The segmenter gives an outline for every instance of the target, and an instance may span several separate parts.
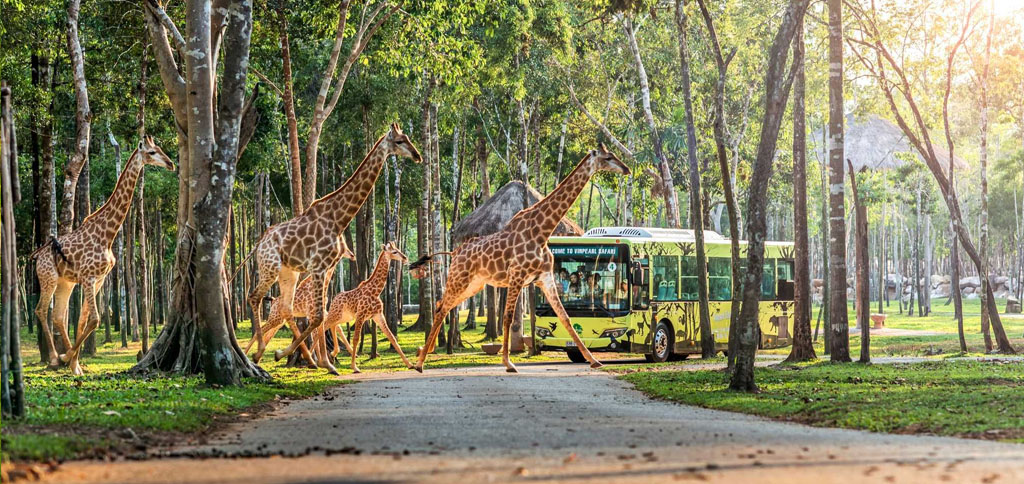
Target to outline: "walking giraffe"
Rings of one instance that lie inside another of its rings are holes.
[[[68,364],[74,375],[82,375],[82,369],[78,359],[81,346],[99,324],[96,295],[106,276],[116,263],[112,250],[112,244],[122,225],[130,207],[137,182],[144,166],[151,165],[175,171],[174,164],[150,136],[145,136],[129,159],[107,201],[82,221],[78,228],[63,236],[55,238],[30,254],[36,261],[36,271],[40,288],[40,296],[35,312],[41,323],[50,356],[49,368],[58,368],[61,362]],[[67,326],[68,304],[71,293],[77,284],[82,284],[83,302],[78,324],[76,342],[71,345]],[[47,318],[51,300],[54,301],[53,322],[63,341],[67,353],[58,356]]]
[[[452,252],[445,291],[435,310],[433,324],[425,346],[419,349],[416,369],[421,372],[426,356],[434,349],[440,328],[448,312],[466,299],[474,295],[485,285],[508,288],[508,292],[502,320],[504,332],[502,351],[503,362],[508,372],[518,372],[509,359],[509,330],[522,289],[530,284],[537,284],[562,323],[593,368],[601,366],[580,339],[559,299],[557,286],[552,272],[554,259],[547,245],[549,238],[595,172],[608,171],[628,176],[631,170],[601,144],[599,148],[588,153],[571,173],[547,196],[534,205],[522,210],[513,217],[502,230],[493,234],[469,240]]]
[[[356,353],[352,348],[358,348],[362,334],[362,327],[365,321],[371,319],[383,332],[408,368],[413,367],[404,354],[395,337],[388,327],[384,314],[384,306],[380,296],[385,287],[391,261],[408,262],[407,256],[392,242],[388,242],[383,248],[371,275],[352,290],[339,293],[333,298],[327,315],[323,323],[323,329],[325,333],[337,328],[342,322],[355,321],[355,327],[352,335],[353,339],[351,346],[339,331],[335,331],[335,336],[343,341],[351,356],[351,366],[354,373],[361,372],[356,364]],[[292,354],[298,346],[297,342],[304,341],[312,330],[311,326],[286,349],[275,351],[275,360],[279,360]],[[297,293],[296,300],[301,297]]]
[[[389,132],[377,140],[364,159],[345,183],[333,192],[315,201],[300,215],[290,220],[271,227],[263,235],[255,250],[259,277],[257,284],[247,298],[252,308],[259,346],[256,357],[261,357],[267,346],[262,332],[260,302],[274,283],[279,281],[282,304],[282,318],[292,318],[294,291],[299,274],[309,272],[314,293],[314,303],[307,317],[309,328],[318,329],[323,321],[327,271],[335,267],[347,248],[342,235],[371,192],[388,155],[396,155],[411,159],[418,164],[421,160],[421,155],[397,124],[393,123]],[[337,373],[322,347],[317,350],[318,365],[333,374]],[[323,347],[323,339],[317,339]]]

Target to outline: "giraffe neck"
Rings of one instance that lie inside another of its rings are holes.
[[[373,189],[381,171],[386,157],[386,152],[379,146],[385,137],[381,136],[350,177],[342,186],[329,194],[317,200],[307,209],[306,213],[311,217],[329,219],[339,233],[346,229]]]
[[[379,256],[373,271],[369,277],[362,285],[368,290],[370,294],[379,295],[385,287],[391,259],[387,257],[383,251]]]
[[[574,169],[551,193],[534,205],[518,213],[509,223],[507,227],[514,230],[526,230],[547,240],[557,227],[559,223],[589,181],[593,173],[588,154]]]
[[[105,203],[82,221],[80,229],[93,233],[96,239],[102,240],[107,247],[111,247],[113,242],[121,228],[131,204],[135,188],[144,166],[138,149],[132,154],[120,175],[113,191]]]

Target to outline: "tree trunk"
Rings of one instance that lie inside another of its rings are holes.
[[[992,35],[994,20],[994,13],[990,9],[983,68],[980,83],[981,108],[980,145],[980,182],[981,186],[980,229],[979,255],[980,261],[979,275],[981,283],[981,325],[986,347],[986,352],[992,352],[993,346],[989,332],[990,318],[988,299],[992,297],[990,283],[989,236],[988,189],[987,167],[988,163],[988,82]]]
[[[55,167],[53,153],[53,120],[54,100],[57,96],[51,96],[51,100],[39,126],[40,160],[40,185],[39,198],[35,200],[41,214],[39,231],[42,235],[42,239],[35,247],[41,246],[46,240],[57,235],[56,210],[56,192]],[[55,82],[54,69],[46,56],[39,56],[38,85],[39,89],[48,89],[52,92],[56,89]],[[48,312],[48,317],[46,321],[38,321],[37,343],[40,353],[40,359],[42,363],[49,363],[49,348],[43,337],[42,325],[49,325],[52,329],[52,312]],[[57,338],[55,344],[61,339]]]
[[[75,207],[74,203],[79,176],[88,159],[91,130],[92,113],[90,107],[85,72],[83,51],[79,39],[79,14],[81,0],[69,0],[67,14],[68,53],[71,60],[73,83],[76,105],[75,117],[76,123],[76,138],[74,151],[70,156],[64,170],[65,177],[62,198],[59,234],[63,236],[71,232],[73,228]]]
[[[849,351],[849,333],[847,310],[847,287],[845,207],[844,151],[843,38],[842,13],[842,0],[827,0],[829,33],[829,118],[828,122],[829,144],[829,176],[830,224],[829,228],[830,248],[830,292],[829,296],[831,361],[836,362],[851,362]]]
[[[691,223],[695,239],[697,270],[699,323],[700,327],[702,358],[712,358],[716,354],[714,337],[711,327],[709,307],[707,262],[703,236],[704,224],[701,187],[701,175],[697,157],[698,148],[695,131],[692,100],[686,14],[682,0],[676,0],[675,21],[677,27],[681,70],[682,92],[684,104],[687,141],[687,154],[689,169],[689,182]],[[631,45],[635,45],[635,40],[631,34]]]
[[[793,342],[791,352],[785,361],[794,362],[812,360],[816,358],[812,340],[810,322],[812,311],[811,298],[812,300],[809,260],[809,245],[807,204],[805,90],[806,91],[803,21],[801,21],[796,30],[793,41],[794,63],[796,70],[793,92],[793,177],[794,209],[794,301]]]
[[[0,299],[2,323],[0,327],[2,347],[0,351],[0,395],[3,418],[24,417],[26,413],[20,344],[20,320],[17,284],[18,276],[15,217],[14,207],[20,200],[20,189],[18,181],[18,162],[17,141],[10,87],[5,82],[0,85],[0,180],[0,205],[2,209],[2,218],[0,238],[0,253],[2,257],[2,295]]]
[[[765,80],[765,105],[756,157],[751,172],[748,200],[749,213],[746,223],[748,243],[747,275],[743,289],[743,301],[739,320],[737,352],[735,366],[730,383],[730,389],[747,392],[759,391],[754,380],[754,363],[758,342],[759,299],[763,272],[766,221],[767,191],[776,152],[777,141],[790,89],[791,79],[785,76],[789,48],[807,7],[808,0],[790,0],[770,49]]]
[[[664,197],[667,221],[669,226],[676,228],[681,227],[679,202],[672,177],[671,169],[667,158],[663,151],[662,139],[657,129],[653,115],[650,98],[650,88],[647,75],[635,35],[635,31],[631,18],[623,17],[623,27],[636,68],[641,92],[641,99],[645,120],[649,129],[655,155],[664,187]]]
[[[287,16],[285,10],[287,1],[283,0],[278,5],[276,12],[279,24],[279,41],[281,45],[283,88],[282,102],[284,107],[288,132],[288,143],[290,170],[290,182],[292,206],[292,216],[297,216],[304,211],[302,170],[300,162],[300,152],[297,122],[295,109]]]
[[[847,160],[855,213],[855,243],[856,293],[857,309],[856,313],[857,323],[861,331],[860,363],[870,363],[870,303],[868,257],[868,231],[867,210],[857,188],[856,175],[852,163]]]

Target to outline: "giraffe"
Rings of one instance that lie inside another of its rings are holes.
[[[63,362],[69,366],[73,374],[82,375],[82,369],[78,359],[80,348],[88,336],[99,324],[96,301],[96,295],[106,276],[116,263],[112,250],[112,244],[122,225],[131,204],[136,184],[144,166],[151,165],[174,171],[176,166],[150,136],[144,136],[129,159],[107,201],[83,220],[78,228],[63,236],[54,238],[30,254],[36,261],[36,271],[40,289],[40,297],[35,312],[41,323],[50,355],[49,368],[56,369]],[[67,326],[68,304],[71,293],[77,284],[82,284],[83,304],[77,328],[77,337],[73,346],[70,341]],[[53,317],[54,325],[60,334],[67,352],[58,356],[51,330],[46,323],[51,300],[54,301]]]
[[[595,172],[608,171],[628,176],[631,170],[601,144],[598,149],[590,151],[569,175],[545,198],[516,214],[503,229],[493,234],[472,239],[459,246],[452,254],[445,291],[435,310],[433,324],[425,347],[419,347],[416,370],[422,372],[425,357],[434,349],[439,331],[446,315],[461,302],[474,295],[486,284],[508,288],[503,320],[504,335],[502,350],[503,363],[508,372],[518,372],[509,359],[509,330],[522,289],[530,284],[537,284],[564,326],[593,369],[601,366],[581,341],[559,299],[557,286],[553,272],[553,257],[546,242]]]
[[[341,322],[356,321],[351,345],[341,336],[351,356],[351,366],[354,373],[361,373],[356,363],[356,353],[352,347],[358,347],[361,337],[363,323],[370,319],[381,329],[408,368],[413,367],[404,354],[395,337],[388,327],[384,315],[384,306],[380,296],[386,284],[387,276],[391,261],[397,261],[408,264],[408,258],[392,241],[383,246],[372,274],[352,290],[339,293],[332,299],[328,313],[323,323],[324,332],[337,328]],[[293,354],[297,347],[297,341],[303,341],[313,329],[310,325],[305,332],[286,349],[275,351],[275,361]]]
[[[280,298],[273,298],[268,317],[268,322],[264,324],[261,330],[264,338],[264,345],[268,344],[280,328],[287,322],[294,338],[301,333],[293,318],[307,317],[314,302],[314,292],[312,288],[312,279],[308,277],[298,283],[294,295],[291,318],[284,318],[284,301]],[[317,361],[313,358],[303,341],[299,347],[304,359],[315,365]],[[355,261],[355,256],[349,248],[345,247],[342,257]],[[257,335],[254,334],[243,350],[247,353],[257,340]],[[336,269],[332,268],[325,273],[325,279],[330,280]],[[263,354],[255,354],[252,359],[255,363],[259,363]],[[335,344],[334,355],[338,350],[339,345]],[[345,347],[349,347],[349,342],[344,340]]]
[[[260,302],[274,283],[279,281],[282,304],[282,318],[291,319],[295,286],[300,273],[309,272],[314,294],[314,302],[307,316],[309,328],[318,329],[323,321],[326,286],[326,272],[336,266],[346,247],[343,234],[373,188],[388,155],[396,155],[412,159],[416,164],[422,160],[420,154],[397,124],[393,123],[388,133],[379,138],[347,181],[333,192],[315,201],[299,216],[271,227],[266,231],[255,249],[258,271],[258,282],[247,298],[252,308],[259,346],[258,354],[262,354],[266,347],[261,325]],[[318,365],[333,374],[337,373],[324,351],[318,351]]]

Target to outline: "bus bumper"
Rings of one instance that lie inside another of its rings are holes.
[[[630,348],[630,344],[629,340],[611,338],[607,337],[603,338],[581,338],[582,343],[592,352],[628,352]],[[538,343],[541,350],[556,351],[575,350],[577,347],[571,338],[546,337],[548,338],[538,338]]]

